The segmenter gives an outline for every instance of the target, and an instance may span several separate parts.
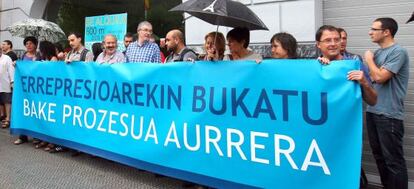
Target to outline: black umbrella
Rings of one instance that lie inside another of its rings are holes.
[[[408,23],[412,21],[414,21],[414,11],[412,15],[411,16],[411,18],[405,23]]]
[[[245,5],[239,2],[230,0],[189,0],[169,10],[174,11],[185,12],[193,16],[198,18],[211,24],[216,25],[231,27],[245,27],[251,30],[268,30],[265,24],[260,20],[258,16]]]

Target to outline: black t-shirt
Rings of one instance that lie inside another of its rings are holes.
[[[5,54],[7,55],[13,60],[11,61],[16,61],[18,58],[16,54],[17,53],[12,52],[14,51],[10,51],[7,53]]]

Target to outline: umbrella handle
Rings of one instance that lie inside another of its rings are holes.
[[[213,45],[215,46],[217,38],[218,31],[219,25],[217,25],[216,31],[214,39],[214,41]]]
[[[189,17],[185,18],[184,19],[182,22],[183,23],[185,23],[186,20],[192,18],[194,16],[190,15]]]

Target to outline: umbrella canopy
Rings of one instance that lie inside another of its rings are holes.
[[[408,23],[412,21],[414,21],[414,11],[410,18],[406,23]]]
[[[251,30],[268,30],[265,24],[260,20],[258,16],[245,5],[239,2],[230,0],[189,0],[169,10],[174,11],[185,12],[211,24],[216,25],[231,27],[245,27]]]
[[[53,42],[57,42],[61,40],[66,38],[65,34],[64,33],[60,27],[56,24],[52,22],[46,21],[42,19],[38,19],[30,18],[25,20],[17,22],[6,28],[13,36],[22,37],[33,36],[37,38],[39,39],[37,40],[47,40]]]

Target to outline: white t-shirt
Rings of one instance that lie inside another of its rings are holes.
[[[13,62],[10,57],[4,54],[0,54],[0,92],[11,93],[11,83],[15,82],[14,81],[14,75],[15,69],[13,65]]]

